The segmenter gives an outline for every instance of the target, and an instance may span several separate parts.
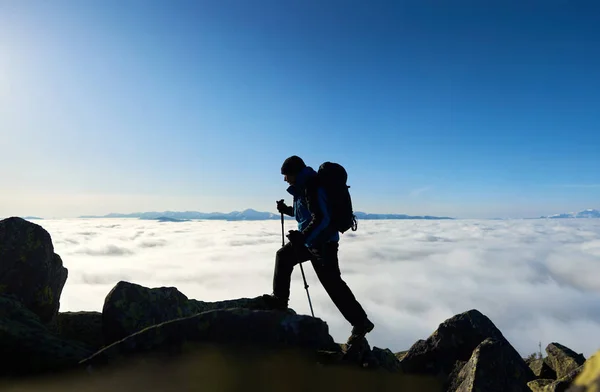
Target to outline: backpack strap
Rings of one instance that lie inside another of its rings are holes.
[[[316,176],[308,180],[305,187],[305,195],[307,207],[311,214],[311,221],[303,231],[305,237],[309,246],[318,238],[320,238],[322,233],[328,233],[330,224],[325,227],[322,224],[325,217],[331,219],[327,206],[325,209],[321,208],[321,194],[323,191],[320,186],[320,184]]]

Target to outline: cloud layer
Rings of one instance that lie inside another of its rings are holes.
[[[600,346],[600,220],[522,220],[500,221],[457,220],[453,221],[361,221],[357,232],[343,235],[340,250],[341,273],[377,327],[369,336],[370,345],[389,348],[394,352],[408,349],[416,340],[425,338],[445,319],[463,311],[475,308],[488,316],[522,355],[526,355],[555,340],[589,356]],[[275,253],[281,244],[281,227],[278,221],[240,222],[206,221],[171,223],[122,219],[76,219],[39,221],[50,233],[57,251],[62,257],[70,273],[61,298],[61,311],[101,310],[105,296],[120,279],[151,287],[175,286],[190,298],[208,301],[257,296],[271,291]],[[345,341],[351,328],[337,310],[318,281],[309,262],[304,267],[316,316],[328,322],[332,336],[339,342]],[[290,306],[300,313],[311,314],[298,267],[293,274]],[[293,223],[286,222],[286,230],[292,228]]]

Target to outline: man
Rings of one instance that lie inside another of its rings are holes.
[[[311,167],[306,166],[303,160],[297,156],[291,156],[285,160],[281,168],[281,173],[289,186],[288,191],[293,197],[293,206],[287,206],[282,200],[277,202],[277,208],[279,212],[295,218],[298,223],[298,230],[290,230],[288,236],[290,242],[277,251],[276,255],[272,295],[264,295],[265,300],[274,308],[286,309],[288,304],[292,271],[296,264],[310,260],[317,275],[325,290],[344,317],[353,327],[348,343],[365,336],[374,326],[341,276],[338,262],[339,232],[330,225],[330,212],[324,190],[314,182],[317,174]]]

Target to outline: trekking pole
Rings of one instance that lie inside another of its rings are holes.
[[[304,287],[307,293],[307,295],[311,312],[312,317],[314,317],[314,314],[311,300],[308,288],[309,288],[308,284],[307,283],[303,269],[302,263],[300,261],[300,267],[304,283]],[[282,235],[282,246],[286,245],[285,244],[284,237],[284,217],[283,213],[281,213],[281,217]]]
[[[285,244],[284,235],[284,216],[282,212],[281,214],[281,225],[282,229],[281,233],[282,239],[282,248]]]
[[[313,318],[314,316],[314,314],[310,296],[308,289],[309,286],[308,286],[303,269],[302,263],[300,263],[299,262],[302,275],[304,282],[304,286],[306,290],[309,303],[309,306],[311,310],[311,314]]]

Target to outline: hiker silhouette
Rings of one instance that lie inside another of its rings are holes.
[[[277,201],[277,210],[283,215],[294,217],[298,224],[298,230],[290,230],[287,236],[290,242],[282,246],[276,253],[272,293],[263,296],[268,304],[276,309],[286,309],[288,305],[292,272],[296,265],[310,260],[318,278],[331,299],[343,316],[353,327],[347,343],[350,344],[359,338],[363,337],[375,327],[368,318],[366,313],[355,297],[351,290],[341,276],[338,256],[340,235],[332,220],[331,209],[325,188],[318,180],[316,171],[305,164],[301,158],[294,155],[286,159],[281,168],[281,173],[289,186],[287,190],[293,197],[293,205],[288,207],[283,200]]]

